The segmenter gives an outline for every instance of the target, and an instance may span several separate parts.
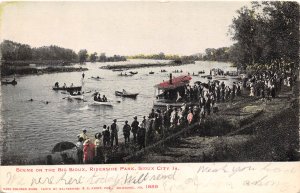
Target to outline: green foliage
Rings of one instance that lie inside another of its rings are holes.
[[[90,62],[96,62],[97,58],[97,54],[95,51],[94,53],[90,55]]]
[[[9,61],[15,61],[36,60],[56,60],[73,61],[77,59],[77,55],[76,54],[73,50],[69,49],[62,48],[57,46],[47,46],[36,48],[31,48],[29,45],[17,43],[9,40],[4,40],[0,45],[1,50],[2,60]]]
[[[85,49],[83,49],[78,52],[79,62],[81,63],[86,62],[86,61],[88,57],[87,50]]]
[[[234,18],[230,27],[230,31],[233,40],[238,41],[230,49],[230,60],[236,64],[241,68],[245,69],[255,64],[276,64],[278,69],[280,64],[288,65],[288,68],[293,68],[298,63],[299,35],[299,4],[296,2],[290,2],[277,1],[273,2],[253,2],[251,8],[243,7],[237,11],[238,17]]]
[[[229,48],[227,47],[224,47],[216,49],[212,48],[207,48],[205,51],[205,55],[203,56],[203,60],[216,61],[221,61],[225,62],[229,61]]]
[[[106,53],[101,53],[101,55],[99,57],[99,62],[115,62],[122,61],[126,61],[126,58],[124,56],[116,55],[115,55],[111,57],[108,57],[104,54]]]

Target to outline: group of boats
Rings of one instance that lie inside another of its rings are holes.
[[[13,80],[7,80],[1,81],[1,84],[4,85],[9,85],[7,84],[16,85],[17,83],[17,82],[14,78]]]
[[[53,90],[58,91],[66,91],[68,94],[68,96],[63,98],[80,100],[84,100],[84,94],[85,94],[82,90],[82,86],[75,86],[65,87],[67,86],[60,87],[56,85],[57,86],[52,87]],[[127,92],[127,91],[123,89],[122,91],[115,91],[115,95],[117,96],[129,98],[135,99],[138,95],[140,93],[135,93]],[[108,101],[93,100],[92,104],[94,105],[113,106],[113,105],[112,101]],[[92,96],[96,96],[94,95],[99,93],[98,92],[96,92],[92,94]]]

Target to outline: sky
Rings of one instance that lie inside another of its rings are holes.
[[[71,48],[77,52],[81,49],[87,49],[89,53],[95,52],[110,55],[117,54],[121,55],[152,54],[163,52],[166,54],[172,54],[187,55],[204,52],[206,48],[217,48],[225,46],[231,46],[233,42],[228,34],[229,26],[232,22],[233,17],[237,15],[236,10],[250,3],[239,1],[220,2],[212,1],[190,2],[87,2],[54,2],[22,2],[2,4],[0,26],[0,36],[1,40],[6,39],[22,43],[28,44],[33,47],[56,45],[67,48]]]

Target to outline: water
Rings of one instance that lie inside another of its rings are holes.
[[[183,74],[204,70],[208,75],[211,68],[220,68],[226,70],[236,70],[227,63],[209,62],[196,62],[196,64],[191,64],[178,67],[157,67],[134,69],[131,71],[138,71],[138,74],[131,77],[121,77],[117,75],[121,72],[114,72],[110,70],[100,69],[99,66],[108,65],[134,63],[143,63],[158,62],[151,60],[132,60],[132,61],[113,63],[89,63],[81,66],[90,69],[84,72],[85,76],[83,83],[85,91],[100,91],[101,95],[105,94],[109,100],[115,101],[113,107],[97,106],[90,105],[93,99],[90,93],[85,95],[86,102],[73,100],[71,101],[63,98],[67,95],[53,90],[52,87],[57,80],[61,85],[64,83],[78,85],[82,84],[81,76],[83,72],[60,73],[17,77],[18,84],[16,86],[8,85],[2,85],[1,90],[2,104],[1,108],[2,124],[3,128],[1,132],[0,139],[3,143],[2,149],[3,155],[2,160],[16,158],[24,160],[45,157],[57,142],[66,141],[76,142],[78,134],[86,127],[88,136],[93,139],[96,132],[101,132],[104,124],[110,125],[113,119],[117,118],[120,131],[125,120],[132,121],[134,116],[138,116],[139,122],[144,115],[148,115],[153,105],[155,90],[154,85],[168,79],[170,72],[176,70],[183,70]],[[137,99],[123,98],[115,96],[114,91],[123,89],[132,92],[139,92]],[[88,79],[92,76],[99,76],[104,78],[99,81]],[[200,77],[193,77],[192,82],[199,80],[204,81],[204,79]],[[160,73],[161,68],[168,71],[165,73]],[[149,76],[149,71],[153,71],[156,73]],[[177,77],[181,73],[177,73],[172,75]],[[124,136],[119,132],[120,138]],[[27,101],[32,98],[33,102]],[[49,100],[49,104],[44,103]]]

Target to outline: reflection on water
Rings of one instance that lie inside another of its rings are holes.
[[[52,88],[55,82],[78,85],[82,85],[81,72],[64,73],[37,75],[17,77],[18,83],[16,86],[6,85],[2,85],[1,90],[2,104],[1,108],[2,124],[2,129],[0,139],[3,143],[2,149],[3,153],[3,160],[15,157],[22,159],[30,159],[40,157],[45,157],[57,142],[66,141],[76,142],[76,136],[80,133],[83,128],[87,129],[89,137],[93,138],[95,133],[101,131],[104,124],[110,125],[113,119],[118,119],[119,126],[123,125],[125,120],[132,121],[134,116],[138,116],[138,120],[141,120],[143,115],[148,115],[153,105],[154,96],[155,90],[154,85],[168,79],[169,73],[176,69],[182,70],[184,74],[196,72],[203,70],[208,74],[210,69],[218,67],[225,70],[236,70],[226,63],[208,62],[195,62],[197,63],[178,67],[159,67],[132,69],[139,74],[129,77],[119,77],[117,72],[98,68],[104,63],[87,63],[85,66],[90,70],[85,72],[85,78],[83,85],[85,91],[99,91],[101,95],[105,94],[109,100],[113,100],[113,107],[90,105],[93,99],[91,93],[85,94],[85,101],[69,100],[65,99],[66,95],[59,91],[53,91]],[[123,98],[115,96],[114,91],[123,89],[139,93],[137,99]],[[116,64],[139,63],[149,63],[149,60],[136,60]],[[100,81],[89,79],[92,76],[97,76],[104,77]],[[192,83],[198,80],[205,81],[200,76],[192,77]],[[165,69],[168,72],[160,73],[161,69]],[[177,77],[181,73],[177,73],[172,75]],[[148,74],[151,71],[156,73],[152,75]],[[27,101],[32,98],[34,101]],[[122,138],[122,132],[119,132]],[[45,101],[49,101],[48,105]]]

